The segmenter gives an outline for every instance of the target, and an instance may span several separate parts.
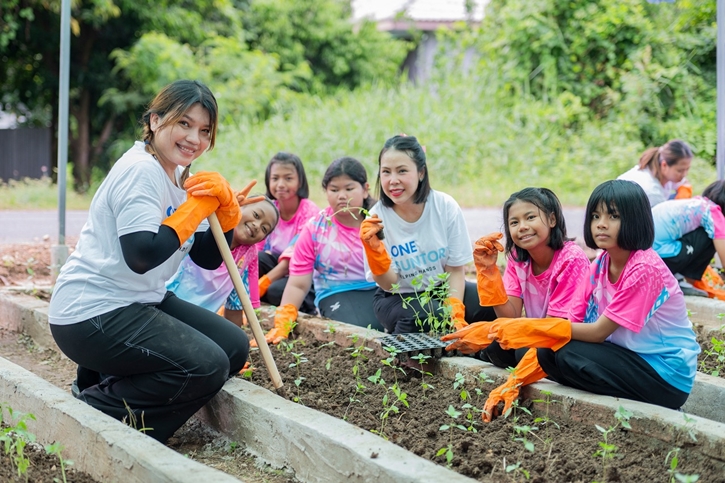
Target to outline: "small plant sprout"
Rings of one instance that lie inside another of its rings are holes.
[[[423,391],[423,398],[426,398],[426,391],[429,389],[435,389],[432,385],[426,382],[425,376],[432,376],[433,374],[424,370],[425,365],[432,356],[421,353],[417,355],[410,358],[417,361],[420,366],[420,369],[416,369],[421,373],[421,387]]]
[[[298,353],[292,352],[292,356],[295,358],[295,362],[289,364],[290,369],[291,368],[295,367],[297,376],[294,382],[297,389],[297,395],[293,397],[293,401],[296,402],[301,403],[301,399],[300,397],[301,391],[300,387],[302,383],[306,378],[301,376],[300,365],[309,361],[304,357],[304,353]]]
[[[135,412],[130,407],[125,400],[123,400],[124,406],[128,414],[128,417],[124,416],[121,421],[126,424],[132,428],[144,433],[154,429],[145,426],[144,415],[144,411],[141,411],[141,427],[138,427],[138,421]]]
[[[620,405],[615,415],[617,421],[614,425],[606,429],[598,425],[595,425],[597,429],[602,435],[602,440],[598,444],[600,449],[595,452],[593,456],[602,458],[603,476],[603,481],[607,480],[607,462],[615,457],[618,447],[609,441],[609,436],[620,426],[627,429],[632,429],[629,420],[633,414]]]
[[[679,462],[679,456],[680,448],[676,448],[667,453],[664,464],[668,466],[669,482],[672,483],[696,483],[699,479],[699,475],[695,474],[683,474],[677,471],[677,469]]]
[[[389,353],[389,357],[380,361],[385,366],[389,367],[393,372],[395,381],[397,384],[397,372],[400,371],[404,377],[406,374],[405,370],[395,364],[396,357],[402,352],[395,347],[391,346],[384,346],[385,351]]]
[[[525,425],[523,426],[514,426],[514,431],[520,436],[513,439],[516,441],[519,441],[523,443],[526,450],[533,453],[535,450],[535,446],[533,442],[527,439],[528,434],[534,434],[533,432],[538,430],[538,427]]]
[[[450,467],[454,458],[453,443],[453,429],[459,429],[463,431],[467,431],[466,427],[457,423],[457,419],[461,416],[461,412],[456,410],[451,404],[445,412],[451,418],[451,422],[448,424],[443,424],[439,429],[439,431],[447,431],[449,436],[449,442],[447,446],[440,449],[436,452],[436,457],[443,455],[445,455],[447,467]]]
[[[466,403],[461,406],[461,409],[465,410],[466,414],[465,418],[467,426],[466,425],[466,430],[477,434],[477,430],[475,427],[477,418],[475,414],[481,411],[469,403]]]
[[[35,441],[35,436],[28,431],[26,421],[31,420],[37,420],[33,414],[16,412],[9,406],[0,403],[0,423],[4,423],[6,427],[0,430],[0,442],[6,455],[10,457],[11,464],[16,468],[19,477],[24,475],[27,482],[27,471],[30,464],[30,460],[25,454],[26,445]],[[9,417],[8,421],[4,419],[4,413],[7,410]]]
[[[460,373],[456,373],[453,385],[454,390],[457,390],[460,386],[461,390],[459,396],[464,403],[470,399],[470,394],[465,388],[465,377]]]
[[[334,355],[334,351],[333,347],[335,346],[335,342],[334,341],[330,341],[320,346],[320,349],[324,349],[326,347],[330,347],[330,357],[326,360],[325,369],[329,371],[331,367],[331,363]]]
[[[720,337],[713,335],[710,340],[712,348],[703,348],[703,356],[699,362],[700,372],[709,374],[715,377],[719,377],[722,370],[725,365],[725,326],[721,326],[718,331]],[[718,314],[718,318],[720,321],[725,314]]]
[[[543,416],[536,417],[534,420],[534,424],[539,424],[545,426],[545,433],[546,441],[549,441],[549,427],[553,425],[560,429],[560,426],[554,420],[549,417],[551,405],[559,401],[551,399],[551,392],[542,390],[541,393],[544,397],[542,400],[542,398],[533,400],[534,403],[540,403],[545,405],[545,412]]]
[[[248,380],[251,381],[253,376],[254,367],[250,364],[248,367],[242,369],[240,373],[241,377]]]
[[[429,276],[425,284],[423,273],[415,277],[410,282],[414,290],[413,294],[409,296],[402,296],[399,284],[392,284],[392,292],[399,294],[402,300],[404,310],[409,308],[413,311],[415,323],[422,332],[427,329],[435,335],[439,335],[451,332],[453,328],[451,317],[452,308],[443,302],[450,296],[449,273],[445,272],[434,276]],[[420,312],[416,307],[420,307]]]
[[[512,472],[516,475],[521,474],[526,480],[530,479],[530,475],[529,471],[523,468],[521,461],[514,464],[506,465],[505,457],[503,461],[504,465],[504,469],[507,474]]]
[[[73,465],[73,461],[62,459],[61,452],[64,448],[58,441],[50,445],[47,445],[44,447],[47,454],[56,455],[59,461],[61,470],[62,478],[63,483],[67,483],[65,467]],[[55,478],[54,481],[58,481]]]

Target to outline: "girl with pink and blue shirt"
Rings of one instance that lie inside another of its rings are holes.
[[[303,301],[314,284],[315,302],[321,316],[359,326],[382,330],[373,312],[372,303],[377,284],[366,281],[363,257],[363,248],[359,238],[359,229],[365,213],[375,202],[369,194],[366,169],[359,161],[351,157],[344,157],[333,161],[323,176],[322,186],[326,194],[329,206],[320,212],[303,227],[296,241],[289,267],[289,278],[275,316],[275,326],[266,336],[269,343],[276,343],[288,337]]]
[[[653,248],[663,260],[672,273],[683,277],[686,283],[680,282],[682,288],[686,295],[706,295],[706,293],[698,293],[690,288],[692,283],[700,280],[716,252],[721,261],[725,261],[725,217],[722,212],[725,205],[725,181],[720,180],[709,185],[700,196],[688,199],[666,201],[657,205],[652,209],[655,231]]]
[[[288,280],[290,259],[292,255],[295,241],[305,223],[320,211],[316,204],[309,199],[309,186],[301,159],[293,153],[278,152],[272,157],[267,166],[265,174],[266,196],[273,200],[280,214],[280,218],[276,228],[265,240],[257,245],[259,252],[259,292],[261,301],[278,306]],[[301,307],[304,312],[312,313],[315,309],[313,291],[305,297]]]
[[[526,317],[538,318],[547,317],[567,317],[574,293],[585,280],[590,263],[585,253],[575,242],[568,239],[565,222],[560,203],[556,195],[549,189],[529,187],[512,194],[504,204],[503,215],[506,244],[507,264],[503,277],[497,276],[498,286],[496,290],[488,287],[480,296],[484,305],[492,305],[497,317],[520,318],[524,312]],[[482,359],[502,368],[515,367],[528,349],[504,350],[495,342],[478,355]],[[498,249],[486,254],[481,253],[480,239],[476,251],[477,271],[481,270],[480,258],[486,258],[485,264],[495,269],[494,277],[498,272],[496,265]],[[483,239],[500,239],[501,233],[494,233]],[[502,294],[500,298],[490,299],[492,294]]]

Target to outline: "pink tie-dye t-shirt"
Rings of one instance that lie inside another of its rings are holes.
[[[650,249],[633,251],[617,281],[613,283],[609,280],[609,256],[605,250],[591,265],[588,279],[576,296],[568,319],[574,322],[594,323],[603,315],[620,326],[606,339],[610,342],[635,352],[651,365],[663,379],[681,391],[689,393],[692,388],[696,372],[697,356],[700,350],[688,316],[684,296],[676,280],[668,268],[654,250]]]
[[[320,210],[314,202],[306,198],[302,198],[296,212],[291,219],[286,221],[280,218],[276,227],[264,241],[257,243],[257,249],[261,251],[266,251],[281,258],[290,258],[292,255],[293,247],[297,237],[305,223],[318,214]],[[275,199],[274,204],[279,209],[278,203]]]
[[[561,249],[556,251],[548,269],[537,275],[533,274],[531,260],[524,262],[517,262],[509,256],[503,279],[507,295],[523,299],[526,318],[541,318],[549,316],[566,318],[574,295],[579,287],[587,278],[590,262],[581,248],[575,242],[567,241]]]
[[[329,206],[305,225],[299,235],[295,245],[289,268],[290,276],[312,274],[316,296],[315,303],[333,294],[353,290],[365,290],[375,288],[376,284],[366,280],[364,265],[363,247],[359,237],[359,228],[348,227],[341,224],[332,216],[333,209]]]

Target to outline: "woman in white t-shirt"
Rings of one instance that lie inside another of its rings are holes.
[[[151,437],[164,443],[180,426],[219,391],[227,379],[241,370],[247,359],[249,343],[244,332],[217,314],[182,300],[166,290],[165,283],[175,273],[187,252],[198,266],[214,270],[223,262],[212,234],[204,220],[215,211],[229,241],[241,217],[240,207],[228,183],[218,173],[202,172],[188,178],[189,165],[214,144],[217,122],[217,103],[209,88],[195,81],[177,81],[164,88],[151,103],[143,118],[144,142],[136,142],[114,165],[92,199],[88,220],[81,232],[77,247],[60,272],[49,307],[50,329],[59,348],[79,366],[73,395],[120,421],[131,413]]]
[[[652,207],[666,200],[688,198],[692,197],[692,187],[686,179],[687,173],[691,165],[693,154],[691,149],[687,143],[678,139],[672,139],[662,146],[647,149],[641,156],[638,165],[616,178],[631,181],[640,185],[646,194]]]
[[[372,302],[376,316],[387,332],[397,334],[432,330],[426,319],[428,313],[441,313],[439,302],[448,307],[454,328],[459,329],[472,322],[493,320],[496,316],[492,308],[479,306],[476,284],[465,280],[464,266],[472,261],[472,248],[462,210],[451,196],[431,189],[425,151],[414,136],[399,135],[388,139],[379,155],[378,190],[379,202],[369,211],[373,216],[363,221],[360,233],[366,257],[366,276],[379,285]],[[433,300],[421,306],[419,297],[432,280],[434,284],[442,283],[445,273],[450,288],[449,295],[445,300]],[[379,237],[384,225],[384,240]]]

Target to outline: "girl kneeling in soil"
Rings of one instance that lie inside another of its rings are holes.
[[[258,309],[260,305],[258,287],[258,264],[256,244],[263,240],[274,230],[279,218],[279,213],[271,201],[262,196],[257,196],[247,199],[246,195],[256,182],[252,181],[246,188],[236,195],[242,211],[241,221],[234,230],[230,247],[233,258],[238,267],[243,282],[253,307]],[[227,270],[223,264],[215,270],[208,270],[198,266],[191,257],[186,256],[172,279],[167,282],[166,287],[181,299],[215,312],[219,310],[226,319],[241,327],[243,323],[243,307]]]
[[[550,317],[568,317],[571,302],[574,294],[587,277],[590,262],[583,250],[573,241],[567,239],[566,225],[558,198],[551,190],[544,188],[526,188],[511,195],[502,208],[506,243],[507,264],[503,279],[496,264],[499,251],[504,251],[498,240],[502,237],[502,233],[493,233],[483,237],[476,242],[474,249],[474,261],[476,266],[480,305],[492,306],[498,317],[520,318],[524,309],[527,317],[535,318]],[[502,368],[515,367],[528,349],[504,350],[495,342],[478,354],[479,358]]]
[[[368,192],[367,174],[364,166],[355,158],[343,157],[332,162],[323,176],[322,186],[325,191],[329,205],[303,227],[295,244],[289,267],[290,276],[275,315],[275,326],[266,336],[268,342],[275,344],[287,338],[297,318],[299,308],[314,282],[315,303],[321,315],[325,317],[359,326],[382,330],[372,309],[372,302],[376,284],[366,280],[363,258],[363,249],[359,237],[360,226],[366,212],[374,203]]]
[[[525,318],[502,320],[489,325],[489,333],[465,329],[446,337],[456,340],[448,348],[480,348],[487,345],[486,339],[496,339],[503,348],[537,347],[536,356],[528,360],[529,352],[507,382],[492,392],[484,408],[484,420],[490,420],[499,402],[505,402],[505,412],[518,395],[518,388],[547,376],[556,382],[594,393],[636,400],[675,409],[684,404],[694,384],[699,347],[688,316],[684,297],[675,278],[651,246],[654,238],[654,224],[646,195],[639,185],[623,180],[613,180],[599,185],[592,194],[586,207],[585,241],[589,247],[604,250],[590,266],[590,275],[575,296],[568,320],[556,318],[529,319]]]
[[[279,307],[289,274],[289,264],[295,241],[305,223],[317,214],[320,210],[314,202],[308,199],[309,188],[303,164],[299,157],[292,153],[279,152],[272,157],[267,166],[265,174],[266,196],[273,200],[280,214],[280,219],[276,228],[263,242],[258,244],[259,255],[259,294],[262,301]],[[315,309],[314,302],[315,294],[311,291],[305,297],[301,307],[303,312],[314,313]]]
[[[704,191],[702,195],[689,199],[667,201],[659,204],[652,209],[655,231],[653,248],[663,259],[668,268],[678,278],[685,278],[679,283],[685,295],[698,295],[707,296],[706,292],[692,288],[692,284],[701,279],[716,251],[721,261],[725,262],[725,217],[722,212],[725,207],[725,181],[720,180],[710,184]]]
[[[92,200],[88,221],[83,228],[76,249],[61,270],[50,304],[49,315],[50,329],[60,349],[78,365],[78,398],[118,420],[127,418],[146,428],[146,434],[163,443],[194,413],[213,397],[231,375],[237,374],[246,362],[249,346],[246,334],[233,324],[214,313],[184,301],[165,289],[165,283],[176,271],[187,252],[199,266],[214,270],[223,262],[212,233],[202,221],[215,211],[229,241],[242,213],[230,185],[217,173],[201,172],[187,179],[189,164],[213,146],[217,127],[217,102],[208,88],[195,81],[177,81],[164,88],[154,99],[143,117],[144,141],[135,143],[113,166]]]
[[[448,274],[449,297],[442,302],[450,306],[452,322],[457,329],[474,322],[494,320],[495,316],[493,309],[479,306],[476,285],[465,280],[464,266],[472,260],[471,244],[462,210],[451,196],[431,189],[425,151],[414,136],[398,135],[387,140],[379,155],[378,190],[379,201],[370,211],[373,216],[362,221],[360,235],[365,250],[368,279],[376,282],[378,287],[373,300],[373,307],[377,318],[388,333],[398,334],[432,330],[423,320],[423,328],[416,324],[416,319],[427,319],[426,312],[442,313],[437,300],[422,306],[415,293],[425,289],[430,278],[442,280],[441,275]],[[384,241],[378,236],[385,226]]]

